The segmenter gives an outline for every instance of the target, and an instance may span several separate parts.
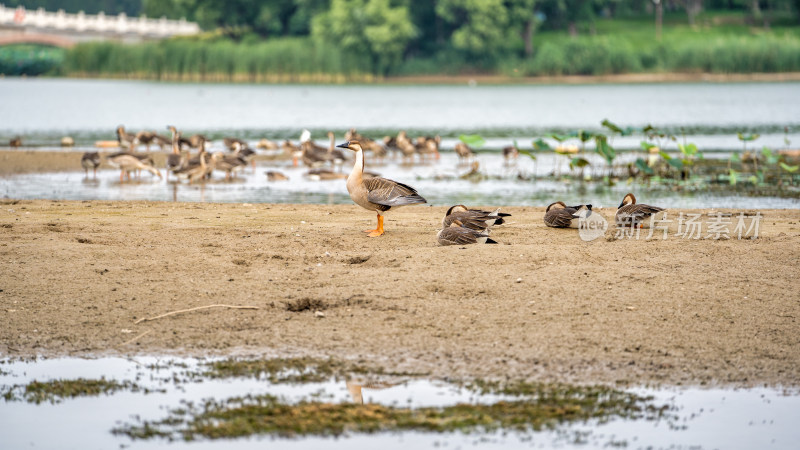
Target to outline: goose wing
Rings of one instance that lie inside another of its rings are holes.
[[[384,178],[379,177],[363,179],[363,183],[368,193],[367,198],[369,202],[386,206],[400,206],[414,204],[426,203],[426,200],[418,194],[416,190],[408,185]]]
[[[624,205],[616,211],[618,216],[623,215],[638,217],[647,217],[653,214],[660,212],[664,210],[664,208],[662,208],[644,204],[632,204],[628,205]]]
[[[501,217],[483,214],[471,211],[459,212],[453,213],[445,217],[443,221],[443,227],[448,227],[456,221],[460,222],[462,227],[480,231],[486,230],[490,226],[503,224],[505,221]]]
[[[477,236],[479,233],[465,228],[457,227],[449,227],[441,230],[438,234],[438,241],[442,246],[451,245],[468,245],[477,243]]]
[[[546,212],[544,218],[544,222],[547,226],[554,227],[560,227],[565,228],[570,226],[573,219],[576,218],[572,215],[576,210],[573,208],[561,208],[559,209],[552,209]]]

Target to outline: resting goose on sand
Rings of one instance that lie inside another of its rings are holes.
[[[437,233],[437,240],[442,246],[455,245],[466,245],[479,243],[482,244],[497,244],[497,242],[489,238],[488,231],[479,231],[463,227],[463,224],[458,221],[454,221],[449,227],[444,228]]]
[[[543,219],[545,224],[550,227],[565,228],[578,228],[580,217],[584,214],[584,218],[591,215],[592,204],[586,205],[568,206],[560,200],[551,204],[547,208]],[[581,211],[587,211],[585,214]]]
[[[664,208],[642,204],[637,204],[635,196],[629,192],[623,199],[616,213],[616,222],[618,226],[625,226],[642,227],[644,221],[649,221],[650,217],[665,210]]]
[[[356,153],[355,163],[352,172],[347,178],[346,186],[351,197],[355,203],[368,210],[375,211],[377,215],[377,229],[367,231],[370,237],[376,237],[384,234],[383,215],[391,209],[408,205],[426,203],[425,199],[419,195],[415,189],[407,185],[381,177],[376,177],[365,179],[364,174],[364,152],[358,141],[348,141],[336,147],[348,149]]]
[[[469,210],[465,205],[455,205],[448,209],[442,223],[443,228],[449,227],[454,223],[460,223],[460,226],[474,230],[481,231],[486,230],[492,226],[502,224],[506,221],[502,217],[507,217],[511,214],[499,213],[499,208],[492,212],[476,210]]]

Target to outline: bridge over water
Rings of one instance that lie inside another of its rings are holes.
[[[41,8],[27,11],[24,7],[10,8],[0,4],[0,46],[18,43],[36,43],[64,47],[69,47],[79,42],[103,40],[115,40],[125,42],[136,42],[146,40],[161,39],[173,36],[198,34],[200,30],[199,25],[185,20],[152,19],[143,16],[136,18],[127,17],[124,13],[116,16],[108,16],[101,12],[96,15],[88,15],[83,13],[69,14],[63,11],[49,12]]]

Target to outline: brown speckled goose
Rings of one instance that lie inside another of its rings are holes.
[[[444,228],[437,233],[437,239],[440,245],[444,246],[453,245],[466,245],[479,243],[482,244],[497,244],[497,242],[489,238],[488,230],[483,231],[479,231],[463,227],[459,221],[455,221],[448,227]]]
[[[368,210],[375,211],[377,215],[377,229],[367,231],[370,237],[376,237],[384,234],[383,215],[389,210],[408,205],[426,203],[425,199],[419,195],[415,189],[410,186],[395,181],[380,177],[364,178],[364,152],[358,141],[348,141],[336,147],[348,149],[356,153],[355,163],[352,172],[347,178],[346,186],[351,197],[355,203]]]
[[[586,210],[585,217],[591,214],[592,205],[586,205],[568,206],[560,200],[551,204],[547,208],[543,219],[545,224],[550,227],[563,228],[577,228],[582,211]]]
[[[502,224],[506,221],[502,217],[507,217],[511,214],[500,213],[498,209],[490,212],[478,210],[469,210],[465,205],[455,205],[448,209],[442,223],[443,228],[446,228],[457,222],[461,224],[460,226],[474,230],[481,231],[486,230],[492,226]]]
[[[635,196],[629,192],[623,199],[616,213],[616,222],[618,226],[627,226],[642,227],[643,222],[649,221],[651,216],[665,210],[664,208],[642,204],[637,204]]]

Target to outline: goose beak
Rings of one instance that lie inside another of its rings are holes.
[[[336,145],[337,148],[349,149],[349,141],[346,142],[342,144]]]
[[[618,208],[622,208],[620,207],[624,206],[624,201],[620,203],[618,207]]]

